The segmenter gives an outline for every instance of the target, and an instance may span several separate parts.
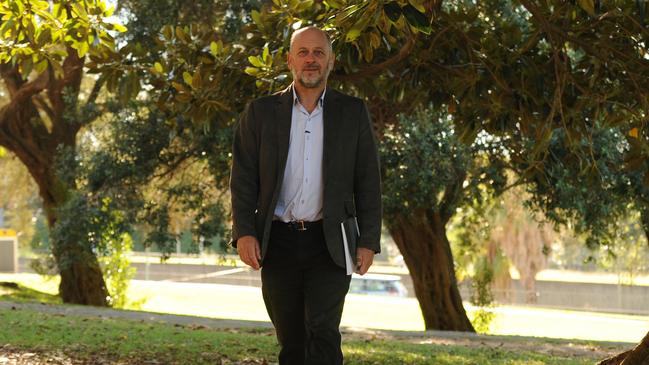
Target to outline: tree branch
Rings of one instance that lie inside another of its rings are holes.
[[[352,81],[365,78],[376,75],[393,65],[397,64],[408,57],[412,51],[416,42],[416,36],[414,35],[408,38],[406,42],[402,47],[397,54],[382,62],[377,64],[372,64],[354,73],[348,74],[337,74],[331,75],[333,79],[341,81]]]
[[[47,88],[51,74],[46,70],[35,79],[22,85],[20,88],[16,90],[9,103],[3,106],[0,110],[0,126],[6,123],[15,112],[19,109],[20,105],[29,100],[35,95]]]
[[[467,175],[466,171],[456,168],[456,177],[450,184],[446,185],[442,200],[440,203],[438,211],[443,222],[447,223],[454,214],[458,202],[461,197],[464,190],[463,185]]]
[[[5,85],[9,93],[11,98],[25,82],[20,75],[17,70],[17,66],[13,66],[7,63],[0,65],[0,73],[5,83]]]
[[[96,100],[102,87],[105,83],[105,79],[101,77],[99,77],[94,84],[91,92],[86,103],[87,104],[95,103]]]
[[[37,107],[45,112],[52,121],[56,116],[54,112],[50,106],[47,103],[43,96],[39,94],[32,96],[32,100]]]

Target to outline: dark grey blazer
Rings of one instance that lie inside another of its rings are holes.
[[[379,163],[376,143],[367,109],[362,100],[327,88],[324,99],[323,173],[324,185],[323,208],[323,224],[326,243],[330,254],[336,264],[345,267],[344,252],[340,224],[347,217],[357,215],[361,235],[358,245],[380,253],[381,213],[381,199]],[[278,198],[288,155],[293,96],[291,86],[283,91],[273,95],[257,99],[249,103],[236,129],[233,146],[233,162],[230,181],[233,221],[233,244],[236,248],[237,239],[248,234],[257,237],[261,245],[262,263],[267,251],[271,224]]]

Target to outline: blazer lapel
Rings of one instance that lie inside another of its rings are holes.
[[[290,134],[292,115],[292,108],[293,96],[291,86],[290,86],[279,95],[275,110],[275,119],[277,122],[277,165],[277,186],[280,186],[282,181],[287,161],[290,139]]]
[[[328,171],[331,171],[331,165],[335,160],[336,150],[340,145],[337,141],[340,128],[339,124],[341,119],[340,116],[341,112],[336,91],[327,88],[324,99],[323,130],[323,181],[326,183],[328,176]]]

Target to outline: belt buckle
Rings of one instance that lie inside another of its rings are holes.
[[[305,226],[305,221],[301,220],[297,220],[299,221],[293,221],[292,224],[293,228],[298,231],[306,231],[307,229],[306,224]]]

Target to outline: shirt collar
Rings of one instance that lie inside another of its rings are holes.
[[[293,105],[296,105],[299,101],[300,103],[299,97],[297,93],[293,84],[292,83],[291,87],[293,94]],[[327,88],[326,90],[326,86],[319,98],[319,106],[323,107],[324,98]]]

